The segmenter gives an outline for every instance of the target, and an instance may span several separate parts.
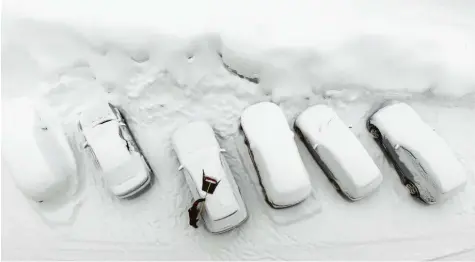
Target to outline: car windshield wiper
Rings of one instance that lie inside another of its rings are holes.
[[[113,120],[114,119],[105,119],[107,120],[103,120],[99,122],[96,124],[94,125],[96,126],[109,122]]]

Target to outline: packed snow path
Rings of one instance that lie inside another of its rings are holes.
[[[455,99],[407,90],[398,92],[377,91],[363,87],[354,87],[342,91],[317,89],[302,93],[294,88],[295,78],[283,79],[288,86],[269,91],[261,86],[240,78],[226,70],[210,39],[195,42],[191,45],[165,45],[163,49],[153,49],[148,57],[138,49],[126,50],[125,46],[104,44],[84,46],[81,38],[70,39],[67,30],[60,32],[62,48],[54,51],[50,45],[32,45],[37,49],[26,49],[21,45],[6,45],[11,51],[5,58],[5,77],[6,95],[26,95],[34,97],[40,93],[67,125],[73,123],[77,113],[92,100],[107,98],[122,108],[132,131],[155,173],[153,184],[145,193],[131,200],[120,200],[110,195],[91,163],[80,161],[80,201],[73,203],[75,209],[67,223],[58,224],[39,214],[18,191],[2,164],[2,259],[126,260],[253,259],[396,259],[473,259],[475,254],[475,111],[473,97]],[[383,184],[374,195],[358,202],[349,203],[336,192],[303,145],[298,141],[299,149],[309,172],[321,212],[305,212],[300,220],[285,213],[276,218],[257,190],[249,173],[249,161],[243,161],[239,117],[245,107],[257,101],[277,101],[291,123],[299,112],[314,104],[325,103],[330,104],[359,138],[383,173]],[[442,205],[425,206],[412,199],[397,177],[396,173],[365,129],[366,116],[372,106],[384,98],[396,98],[408,102],[453,148],[470,174],[464,191]],[[202,225],[198,230],[189,226],[187,212],[191,197],[171,146],[170,135],[180,124],[199,119],[208,121],[215,129],[248,208],[249,220],[236,230],[222,235],[211,235]],[[35,30],[27,31],[30,37]]]

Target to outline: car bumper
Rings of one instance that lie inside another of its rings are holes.
[[[123,199],[131,197],[140,192],[151,183],[151,177],[150,173],[147,177],[147,178],[143,183],[131,190],[125,193],[119,194],[115,194],[117,197]]]

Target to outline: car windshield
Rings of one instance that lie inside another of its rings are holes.
[[[91,147],[102,169],[105,171],[112,169],[118,166],[122,163],[130,159],[130,153],[127,148],[127,142],[119,136],[119,128],[116,122],[112,121],[108,121],[89,130],[86,134],[86,138],[90,147]]]

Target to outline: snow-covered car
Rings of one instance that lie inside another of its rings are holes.
[[[35,102],[25,98],[21,98],[14,101],[5,101],[3,112],[2,143],[2,162],[6,167],[20,191],[31,200],[38,202],[48,202],[61,199],[71,190],[71,186],[77,178],[76,160],[61,124],[51,117],[45,117],[44,111],[39,111]]]
[[[244,133],[245,141],[255,168],[257,172],[266,197],[266,201],[274,208],[283,208],[295,205],[307,199],[311,192],[311,185],[308,173],[301,158],[294,138],[295,134],[290,128],[285,116],[279,106],[270,102],[261,102],[250,106],[245,109],[241,116],[241,127]]]
[[[462,189],[466,183],[466,172],[449,146],[428,124],[424,122],[414,109],[405,103],[396,101],[386,101],[367,119],[367,128],[377,142],[388,155],[403,183],[408,189],[410,194],[420,199],[427,204],[433,204],[437,202],[442,202]]]
[[[296,132],[300,137],[313,157],[338,191],[342,193],[348,198],[353,201],[361,199],[367,196],[376,190],[382,182],[382,174],[371,157],[358,139],[339,117],[333,109],[325,105],[315,105],[305,110],[297,117],[294,127]]]
[[[152,172],[146,160],[131,133],[119,109],[109,103],[98,103],[89,108],[81,113],[78,123],[78,129],[83,135],[85,140],[83,146],[89,153],[95,165],[102,173],[103,178],[110,191],[116,196],[120,198],[127,198],[132,196],[141,191],[149,184],[151,180]]]
[[[223,155],[224,150],[220,146],[215,136],[213,129],[207,122],[201,121],[195,121],[180,127],[175,131],[172,137],[172,143],[180,164],[179,170],[182,170],[186,181],[194,199],[206,198],[203,211],[201,215],[205,223],[206,228],[213,233],[222,233],[233,229],[245,222],[248,217],[247,210],[242,198],[240,191],[226,160]],[[208,194],[203,190],[203,174],[219,182],[213,194]]]

